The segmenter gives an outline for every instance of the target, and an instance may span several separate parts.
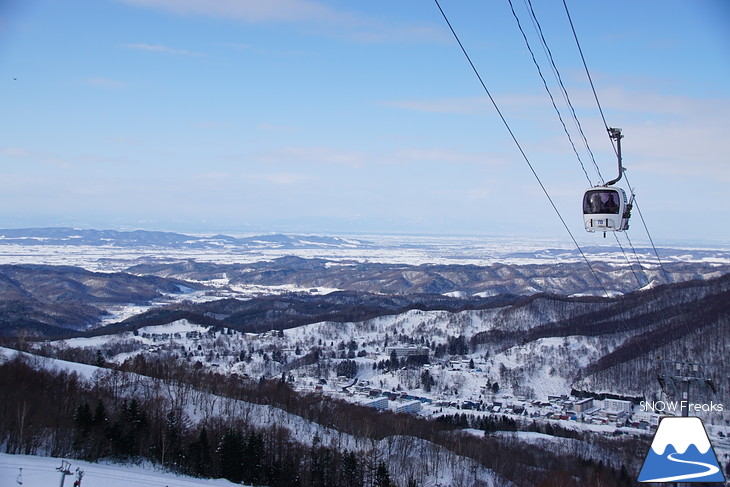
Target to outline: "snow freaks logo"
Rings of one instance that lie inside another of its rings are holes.
[[[638,478],[638,482],[654,482],[661,483],[682,481],[697,482],[724,482],[725,480],[701,420],[696,417],[665,417],[660,422]]]
[[[699,412],[722,412],[724,409],[724,404],[711,402],[709,404],[693,403],[684,400],[682,401],[641,401],[640,406],[640,410],[644,412],[671,413],[684,413],[686,409],[689,414],[695,414]]]

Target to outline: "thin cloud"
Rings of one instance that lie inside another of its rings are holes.
[[[321,30],[309,31],[320,35],[341,38],[363,43],[402,42],[444,42],[448,39],[442,27],[437,24],[424,23],[416,24],[395,23],[353,12],[338,10],[318,2],[304,0],[117,0],[130,5],[171,12],[178,15],[197,16],[231,19],[251,23],[277,23],[306,24],[310,29],[314,26],[322,27]]]
[[[155,44],[137,43],[130,44],[124,44],[124,47],[140,50],[172,54],[190,56],[201,56],[202,54],[198,52],[181,49],[173,48],[167,46]]]
[[[286,50],[276,50],[267,48],[263,48],[250,44],[237,43],[232,42],[218,44],[220,45],[234,49],[238,51],[252,53],[260,55],[269,56],[275,55],[278,56],[321,56],[321,53],[314,51],[310,51],[294,49]]]
[[[389,101],[380,103],[380,105],[413,111],[431,113],[468,114],[482,112],[489,109],[488,100],[483,98],[454,98],[423,100]]]
[[[119,0],[125,3],[137,6],[169,11],[181,15],[202,15],[212,17],[230,18],[250,22],[280,22],[311,21],[315,20],[332,22],[342,18],[341,14],[321,4],[304,0],[269,0],[265,1],[253,0]]]
[[[393,157],[393,162],[402,164],[411,163],[428,163],[465,164],[476,164],[488,166],[502,165],[505,162],[497,154],[492,154],[458,151],[436,148],[427,149],[417,148],[411,148],[409,149],[401,149],[394,152]]]
[[[268,181],[273,184],[278,185],[289,185],[301,183],[307,181],[311,179],[309,176],[301,174],[285,172],[276,173],[261,175],[262,178]]]
[[[99,77],[94,77],[86,80],[86,83],[92,86],[111,89],[122,89],[127,87],[129,85],[127,83],[119,80],[109,78]]]
[[[365,153],[357,151],[349,151],[326,147],[287,147],[263,153],[260,153],[256,156],[259,161],[270,164],[283,163],[311,163],[316,164],[339,165],[357,168],[363,167],[370,159],[369,155]]]
[[[9,146],[11,147],[4,147],[0,148],[0,155],[17,158],[22,157],[27,157],[33,154],[27,148],[19,147],[15,147]]]
[[[730,121],[730,98],[706,98],[614,89],[605,89],[602,98],[602,106],[610,108],[609,118],[623,120],[618,125],[624,128],[624,149],[627,166],[633,158],[633,164],[637,169],[652,170],[657,172],[691,176],[701,175],[726,181],[730,179],[730,173],[727,169],[727,154],[730,150],[730,143],[725,133]]]
[[[277,186],[289,186],[307,182],[312,180],[312,177],[308,175],[292,172],[276,172],[274,173],[250,173],[243,176],[243,178],[253,182],[262,182]]]
[[[300,130],[298,127],[290,125],[279,125],[267,123],[261,123],[257,126],[259,130],[267,132],[282,133],[290,133],[297,132]]]
[[[496,113],[493,105],[488,97],[485,95],[476,97],[442,98],[415,100],[399,100],[379,102],[380,105],[418,112],[456,114],[469,114],[489,112]],[[530,109],[545,106],[550,102],[546,96],[523,93],[499,93],[494,96],[498,107],[510,107],[520,109]]]
[[[33,164],[38,163],[65,169],[72,167],[68,162],[55,154],[33,150],[22,147],[9,146],[0,148],[0,157],[4,156],[11,159],[23,159],[24,164]]]

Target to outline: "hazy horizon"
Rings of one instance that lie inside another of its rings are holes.
[[[115,0],[47,2],[10,0],[0,7],[0,86],[3,90],[0,150],[0,227],[63,226],[164,229],[186,232],[384,233],[521,235],[569,239],[566,231],[467,63],[434,3],[409,1],[386,4],[335,0],[254,2]],[[683,236],[699,242],[730,241],[724,197],[730,176],[726,161],[730,146],[723,129],[730,125],[730,4],[722,0],[651,2],[618,1],[610,10],[592,2],[570,2],[570,14],[608,125],[623,128],[624,189],[633,184],[643,216],[656,243]],[[568,129],[578,160],[551,103],[507,3],[448,1],[441,4],[570,231],[580,240],[604,244],[601,234],[585,235],[580,203],[585,189],[617,176],[616,157],[597,107],[562,2],[555,0],[535,4],[535,13],[586,138],[585,145],[571,117],[525,4],[515,9]],[[633,241],[647,238],[636,208],[629,233]]]

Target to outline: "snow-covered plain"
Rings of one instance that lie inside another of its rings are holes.
[[[301,248],[246,248],[231,246],[207,249],[176,248],[155,246],[139,247],[104,246],[36,245],[4,244],[0,240],[0,264],[34,264],[73,265],[100,272],[117,272],[137,263],[150,261],[165,262],[191,259],[201,262],[224,263],[247,263],[272,260],[280,257],[289,256],[345,261],[416,265],[427,264],[457,264],[488,265],[496,263],[509,264],[553,264],[559,262],[574,262],[582,260],[573,243],[562,239],[545,239],[513,237],[364,235],[357,237],[370,243],[362,246],[344,245],[337,247],[314,246]],[[662,249],[662,262],[700,262],[722,264],[730,264],[730,246],[720,244],[704,246],[682,244]],[[615,246],[605,246],[604,242],[596,240],[591,243],[582,242],[583,249],[590,259],[625,265],[627,257]],[[631,260],[637,259],[645,265],[658,264],[652,249],[636,245]]]
[[[69,470],[72,474],[65,477],[64,485],[70,487],[75,483],[77,468],[83,471],[81,487],[146,487],[150,486],[163,487],[224,487],[241,486],[224,479],[198,479],[174,474],[147,463],[138,464],[91,463],[78,460],[24,455],[13,455],[0,453],[0,487],[41,487],[58,486],[62,475],[58,469],[64,460],[70,464]]]

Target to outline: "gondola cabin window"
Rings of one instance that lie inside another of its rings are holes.
[[[619,192],[613,189],[609,190],[602,190],[590,190],[586,192],[583,203],[583,210],[584,214],[618,214],[620,211],[621,204]]]

